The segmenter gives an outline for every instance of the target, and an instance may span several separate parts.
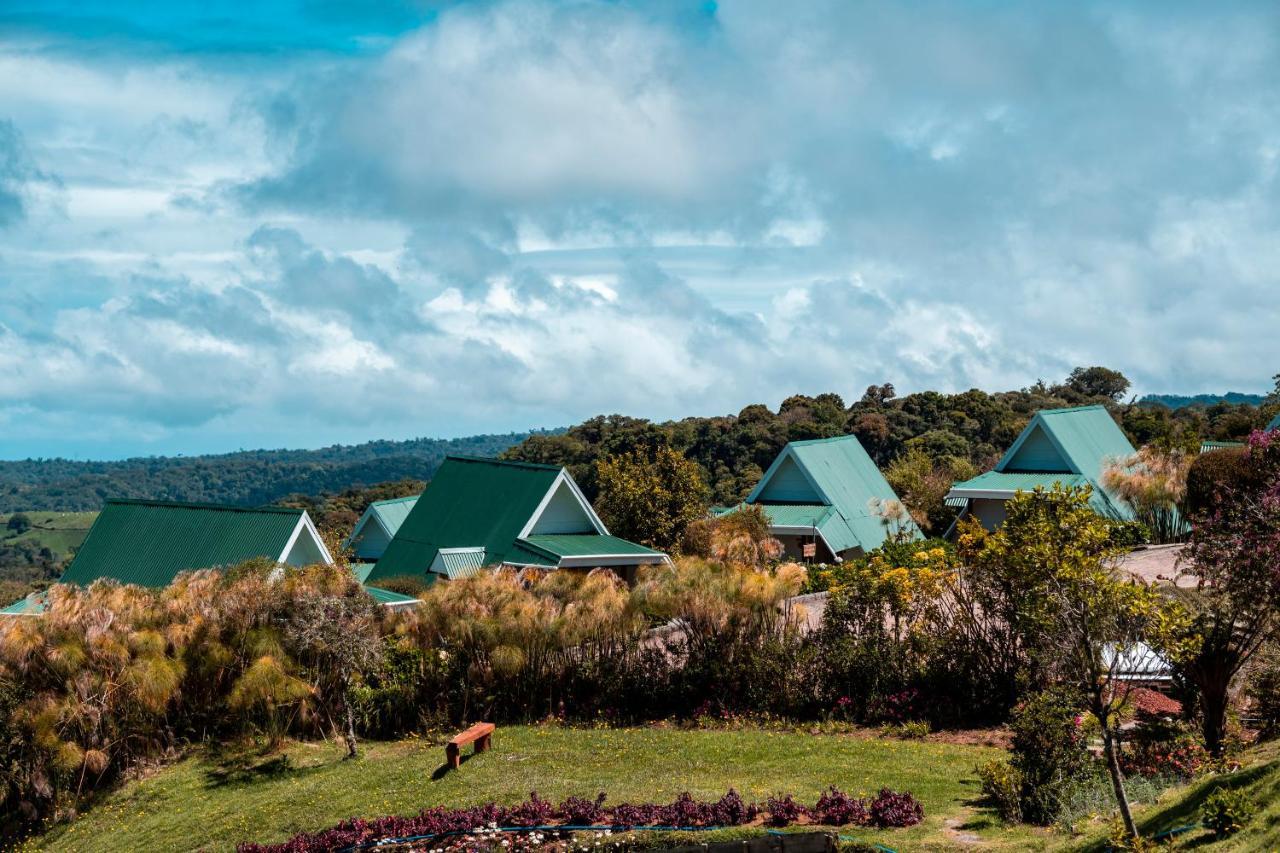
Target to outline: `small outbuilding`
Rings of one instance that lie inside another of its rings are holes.
[[[909,520],[888,523],[879,510],[899,499],[855,435],[787,443],[744,503],[748,506],[760,506],[770,519],[770,533],[781,542],[788,557],[826,563],[841,561],[878,548],[893,533],[895,523],[910,538],[920,539],[919,529]]]
[[[640,566],[669,562],[669,558],[661,552],[611,535],[569,473],[563,467],[453,455],[447,457],[366,578],[371,584],[392,577],[420,578],[428,581],[463,578],[497,566],[557,569],[609,567],[631,581]]]

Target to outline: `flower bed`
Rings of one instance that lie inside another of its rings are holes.
[[[530,849],[560,842],[576,830],[701,829],[762,823],[776,827],[804,824],[837,826],[856,825],[882,828],[911,826],[923,820],[923,808],[910,793],[882,789],[872,798],[854,798],[832,787],[810,808],[788,795],[771,797],[764,806],[746,802],[732,789],[717,801],[698,801],[685,792],[668,804],[621,804],[605,807],[605,793],[592,800],[572,796],[557,806],[533,793],[528,800],[511,808],[490,804],[468,808],[432,807],[410,817],[388,816],[371,820],[349,819],[329,829],[313,833],[301,833],[280,845],[239,844],[238,853],[307,853],[364,846],[386,848],[387,842],[431,841],[431,850]]]

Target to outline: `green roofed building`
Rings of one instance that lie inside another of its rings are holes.
[[[877,511],[878,506],[899,500],[855,435],[834,438],[791,442],[779,454],[744,503],[761,507],[769,517],[771,534],[782,543],[787,556],[834,563],[870,551],[883,544],[892,529]],[[912,538],[921,537],[915,525],[907,520],[905,529]],[[812,546],[812,555],[805,554],[805,545]]]
[[[561,467],[451,455],[445,459],[428,488],[412,508],[366,579],[370,584],[391,577],[424,577],[428,580],[465,578],[492,566],[563,568],[612,567],[629,580],[638,566],[667,562],[666,554],[610,535],[568,472]]]
[[[1038,487],[1050,490],[1056,483],[1066,487],[1093,486],[1092,506],[1099,514],[1119,520],[1134,519],[1133,510],[1124,502],[1110,495],[1102,486],[1102,473],[1107,465],[1132,456],[1136,451],[1103,405],[1045,410],[1037,413],[993,469],[967,481],[955,484],[947,495],[947,503],[960,508],[960,517],[975,517],[989,530],[997,528],[1004,520],[1004,503],[1021,491],[1031,491]]]
[[[355,526],[345,545],[352,550],[354,558],[361,561],[377,562],[394,536],[417,502],[418,495],[406,497],[373,502],[366,510]]]
[[[1264,431],[1280,430],[1280,413],[1277,414],[1268,424]]]
[[[260,557],[286,565],[302,566],[332,560],[308,514],[302,509],[236,507],[220,505],[136,500],[108,500],[59,582],[85,586],[105,577],[124,583],[152,587],[166,587],[182,571],[230,566]]]

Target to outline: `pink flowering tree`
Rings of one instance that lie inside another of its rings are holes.
[[[1263,644],[1272,639],[1280,628],[1280,437],[1275,433],[1254,432],[1245,451],[1245,477],[1225,478],[1218,483],[1214,499],[1192,517],[1193,527],[1185,558],[1187,570],[1197,578],[1197,592],[1190,602],[1195,615],[1182,652],[1174,658],[1187,679],[1199,689],[1203,713],[1203,735],[1206,747],[1214,757],[1222,756],[1229,696],[1236,678]]]

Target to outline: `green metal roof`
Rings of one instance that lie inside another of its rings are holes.
[[[1245,442],[1235,441],[1226,441],[1202,440],[1200,447],[1200,453],[1208,452],[1213,450],[1226,449],[1245,446]]]
[[[358,582],[363,583],[368,577],[374,567],[374,563],[364,562],[359,562],[350,564],[350,569]]]
[[[562,534],[558,535],[533,535],[520,540],[521,544],[527,545],[558,558],[575,557],[612,556],[663,557],[660,552],[615,536],[594,534]]]
[[[768,516],[772,525],[783,527],[812,527],[820,525],[834,511],[832,507],[825,505],[795,504],[762,504],[763,509]]]
[[[995,467],[996,471],[1021,470],[1012,464],[1020,446],[1039,429],[1043,429],[1072,472],[1085,475],[1097,486],[1106,461],[1129,457],[1137,452],[1103,405],[1080,407],[1039,411]]]
[[[1134,519],[1133,508],[1111,495],[1102,487],[1101,476],[1106,464],[1131,457],[1136,451],[1103,405],[1038,411],[997,464],[994,470],[954,486],[948,496],[948,503],[954,505],[975,496],[965,492],[1003,492],[1030,491],[1039,486],[1047,489],[1057,482],[1066,487],[1093,486],[1091,504],[1100,514],[1117,519]],[[1020,454],[1023,445],[1036,447],[1034,451]],[[1027,459],[1034,459],[1036,469],[1028,468]]]
[[[427,572],[441,548],[484,547],[489,563],[505,562],[518,536],[552,486],[561,471],[560,467],[450,455],[444,460],[428,488],[414,506],[369,576],[369,580],[406,575],[420,575]]]
[[[560,558],[534,546],[526,544],[524,540],[517,540],[508,552],[505,562],[522,566],[526,565],[541,566],[552,568],[558,567]]]
[[[755,504],[771,478],[787,458],[793,459],[814,489],[834,509],[816,524],[827,544],[837,553],[857,547],[869,552],[883,543],[889,533],[880,518],[873,515],[870,506],[873,501],[897,500],[897,496],[855,436],[791,442],[784,448],[746,501]],[[788,504],[770,504],[766,507],[773,519],[774,508]],[[911,524],[912,536],[919,538],[919,531]],[[806,518],[802,509],[795,517]]]
[[[0,616],[36,616],[44,613],[48,608],[46,594],[42,592],[35,592],[0,610]]]
[[[1051,489],[1055,483],[1059,483],[1065,488],[1077,487],[1089,483],[1088,479],[1081,474],[1061,473],[1035,473],[988,471],[969,480],[955,484],[952,488],[952,492],[970,491],[989,492],[1002,492],[1031,491],[1038,487]]]
[[[375,601],[384,606],[407,605],[416,605],[420,600],[413,596],[406,595],[377,587],[365,585],[364,589]]]
[[[63,575],[60,582],[87,585],[100,578],[113,578],[123,583],[154,587],[167,586],[181,571],[234,565],[255,558],[277,559],[282,555],[304,511],[300,509],[267,508],[253,509],[220,505],[128,500],[108,500],[81,547]]]
[[[393,536],[409,514],[420,497],[418,494],[404,497],[373,502],[370,507],[386,527]]]
[[[1280,430],[1280,413],[1277,414],[1268,424],[1265,430]]]
[[[444,569],[441,573],[450,579],[456,579],[475,576],[483,570],[486,564],[486,553],[482,550],[474,549],[456,551],[444,550],[439,551],[439,564]]]

